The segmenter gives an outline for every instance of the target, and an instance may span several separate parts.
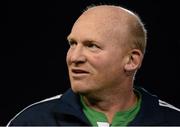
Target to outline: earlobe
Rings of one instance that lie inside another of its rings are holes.
[[[125,71],[131,72],[132,71],[133,72],[139,69],[140,68],[143,57],[143,55],[141,51],[137,49],[134,49],[130,51],[127,57],[127,62],[124,67]]]

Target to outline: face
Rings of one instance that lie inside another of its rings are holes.
[[[111,87],[116,87],[122,83],[125,77],[124,71],[124,67],[126,55],[127,51],[125,47],[122,48],[121,42],[123,40],[117,40],[115,32],[112,32],[111,26],[104,27],[105,24],[101,23],[95,18],[82,18],[75,23],[69,36],[68,35],[68,39],[70,46],[68,51],[66,60],[69,72],[69,74],[72,90],[77,93],[85,93],[96,92],[113,88]]]

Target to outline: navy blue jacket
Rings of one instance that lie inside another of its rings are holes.
[[[19,113],[9,122],[7,126],[91,126],[91,125],[82,110],[82,107],[78,95],[72,92],[71,88],[64,94],[60,97],[60,96],[39,102],[31,105],[26,108]],[[129,123],[129,126],[153,125],[159,126],[162,125],[162,126],[169,125],[180,125],[180,110],[173,106],[163,101],[159,100],[157,96],[152,95],[148,92],[142,88],[138,88],[138,90],[142,95],[142,101],[140,110],[137,115],[133,121]]]

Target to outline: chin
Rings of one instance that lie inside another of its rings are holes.
[[[90,89],[86,88],[81,87],[83,86],[76,87],[78,86],[71,86],[73,92],[75,93],[82,94],[86,94],[90,92]]]

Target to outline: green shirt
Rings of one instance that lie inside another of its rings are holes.
[[[137,102],[134,106],[129,109],[125,111],[117,112],[113,118],[111,125],[108,122],[106,115],[101,112],[96,111],[93,109],[88,107],[84,102],[82,96],[81,97],[81,102],[83,107],[83,111],[90,122],[93,126],[102,126],[106,127],[113,126],[127,126],[128,124],[129,123],[134,119],[140,108],[141,102],[141,95],[137,90],[136,92],[138,96],[139,97]]]

